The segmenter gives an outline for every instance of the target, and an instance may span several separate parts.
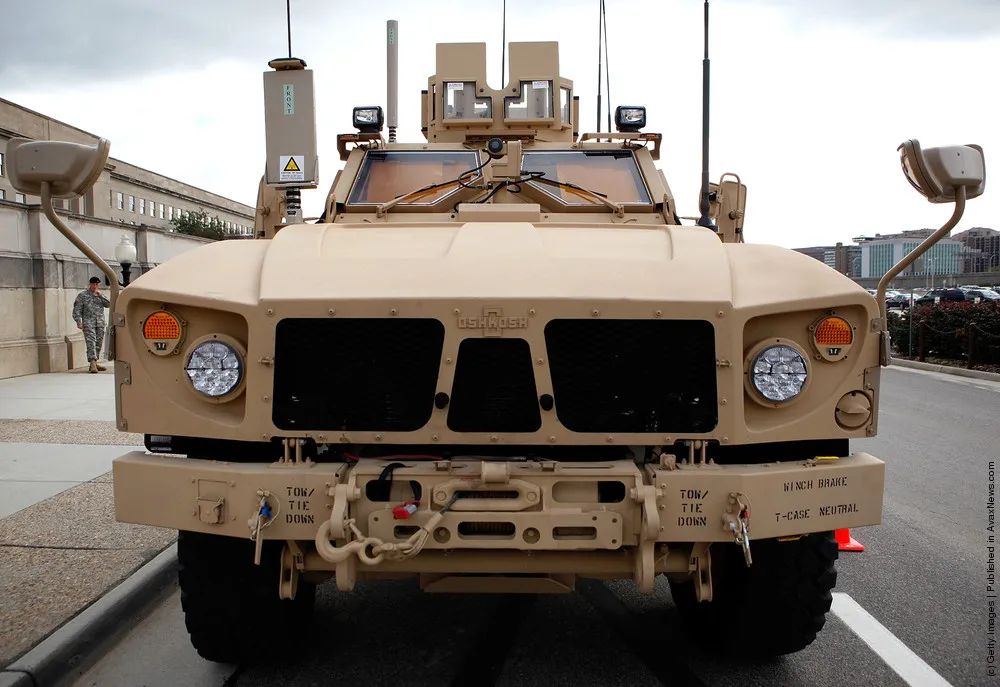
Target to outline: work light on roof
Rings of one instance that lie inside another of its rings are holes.
[[[617,106],[615,114],[615,122],[617,130],[621,132],[637,132],[646,126],[646,111],[645,107],[639,106]]]
[[[353,124],[361,133],[375,133],[382,130],[384,122],[383,110],[379,105],[372,107],[355,107],[353,110]]]

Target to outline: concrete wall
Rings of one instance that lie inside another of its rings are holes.
[[[85,347],[82,334],[72,319],[72,307],[77,294],[86,287],[91,276],[104,277],[99,269],[81,254],[45,217],[40,207],[0,201],[0,378],[43,372],[56,372],[86,365]],[[137,264],[132,267],[132,278],[171,258],[210,241],[204,239],[168,233],[158,228],[126,226],[114,221],[80,216],[57,210],[64,222],[80,236],[114,268],[121,270],[114,258],[114,247],[127,235],[137,247]]]

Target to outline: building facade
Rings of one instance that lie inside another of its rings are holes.
[[[50,223],[40,206],[40,199],[18,193],[10,183],[6,142],[15,137],[93,144],[98,137],[0,98],[0,378],[43,372],[58,372],[87,364],[83,336],[71,316],[75,296],[88,286],[90,277],[104,278],[100,271]],[[136,262],[130,266],[133,279],[185,251],[196,249],[210,240],[175,232],[169,220],[199,210],[220,218],[230,237],[253,237],[254,208],[110,157],[96,184],[83,198],[53,200],[56,214],[119,273],[121,269],[114,257],[114,247],[126,236],[137,248]]]
[[[1000,231],[982,227],[976,227],[956,234],[952,237],[966,248],[963,258],[964,272],[969,273],[991,272],[1000,269]]]
[[[862,257],[860,245],[845,245],[839,243],[834,246],[819,246],[793,249],[796,251],[820,261],[837,271],[853,279],[861,277],[861,263]]]
[[[861,237],[854,239],[860,243],[861,255],[860,278],[879,278],[886,274],[896,263],[915,249],[934,230],[918,230],[889,235],[877,234],[873,237]],[[925,276],[929,278],[946,275],[956,275],[964,273],[963,256],[965,249],[961,242],[948,238],[943,238],[903,272],[900,276]]]
[[[210,216],[217,216],[222,221],[228,235],[236,237],[253,236],[254,208],[114,158],[109,158],[98,182],[85,196],[67,200],[54,199],[56,207],[82,216],[134,226],[149,226],[169,231],[172,227],[171,220],[192,212],[204,211]],[[91,145],[100,137],[0,98],[0,200],[28,205],[39,204],[39,198],[21,194],[11,186],[8,175],[6,149],[8,140],[15,137],[24,137],[36,140],[64,140]]]

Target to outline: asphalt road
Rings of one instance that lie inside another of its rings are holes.
[[[176,591],[139,619],[114,648],[75,682],[75,687],[141,685],[254,687],[268,685],[424,685],[571,686],[596,685],[640,687],[663,685],[922,685],[929,684],[976,685],[1000,684],[987,675],[987,463],[1000,455],[1000,384],[895,368],[884,371],[879,437],[854,444],[888,463],[883,525],[851,531],[868,549],[862,553],[841,553],[836,608],[850,608],[855,600],[874,620],[859,620],[844,610],[829,614],[826,627],[815,644],[797,654],[772,661],[752,663],[728,659],[721,637],[691,637],[680,623],[664,581],[652,596],[638,594],[630,582],[582,581],[572,595],[529,597],[424,595],[411,580],[361,584],[355,594],[339,594],[331,584],[319,588],[316,629],[302,657],[256,668],[207,664],[188,645]],[[870,646],[861,638],[879,634],[879,622],[886,632]]]

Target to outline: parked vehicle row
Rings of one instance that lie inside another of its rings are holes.
[[[966,301],[981,302],[985,301],[994,302],[1000,302],[1000,293],[991,288],[974,285],[965,285],[956,287],[929,289],[915,289],[911,292],[895,291],[886,291],[886,307],[890,310],[907,310],[913,304],[920,305],[933,304],[939,302],[962,302]],[[875,289],[868,289],[869,293],[874,297],[877,293]]]

